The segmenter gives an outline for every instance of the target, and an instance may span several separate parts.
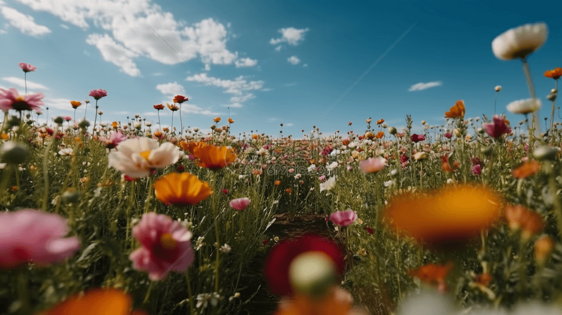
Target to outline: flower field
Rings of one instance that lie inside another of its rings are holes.
[[[167,104],[153,105],[154,110],[176,113],[176,126],[162,128],[159,122],[149,123],[139,115],[121,122],[100,123],[104,99],[111,97],[111,88],[92,90],[87,101],[71,101],[75,116],[56,117],[47,125],[36,122],[43,109],[42,94],[21,94],[15,89],[0,89],[0,108],[5,112],[1,132],[0,169],[0,249],[0,314],[467,314],[561,314],[562,282],[562,128],[554,119],[557,83],[562,74],[562,68],[544,69],[544,76],[553,79],[548,105],[536,97],[527,58],[546,41],[546,25],[538,23],[509,30],[492,41],[493,52],[499,59],[521,61],[529,85],[530,99],[511,102],[506,110],[521,116],[518,123],[499,115],[464,118],[471,105],[460,100],[440,112],[448,121],[443,126],[431,126],[422,121],[423,131],[414,133],[412,116],[405,117],[406,128],[400,130],[386,124],[383,118],[341,124],[342,131],[327,135],[317,128],[298,137],[252,133],[230,134],[233,117],[213,119],[210,133],[183,126],[181,108],[188,98],[178,94]],[[537,112],[553,107],[547,130],[541,132]],[[95,119],[76,119],[76,110],[95,107]],[[38,69],[23,62],[20,66],[26,76]]]

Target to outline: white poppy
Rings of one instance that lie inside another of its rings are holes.
[[[329,191],[335,187],[336,181],[336,176],[334,176],[322,183],[320,183],[320,192],[324,190],[328,190]]]
[[[498,59],[505,60],[510,60],[518,58],[524,58],[542,46],[546,40],[548,31],[547,27],[545,23],[537,23],[535,24],[527,24],[509,30],[496,37],[492,42],[492,49],[494,54]]]
[[[507,105],[507,110],[512,113],[517,114],[526,114],[531,113],[538,110],[542,107],[542,104],[540,99],[523,99],[525,100],[520,100],[514,101]]]

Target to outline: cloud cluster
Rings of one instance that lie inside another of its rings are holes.
[[[0,12],[3,17],[7,20],[10,25],[16,28],[25,34],[32,36],[37,37],[51,33],[51,30],[47,27],[43,25],[36,24],[33,17],[22,13],[10,7],[2,6],[1,7],[2,3],[0,1]]]
[[[288,58],[288,62],[292,64],[292,65],[296,65],[300,63],[301,60],[296,56],[292,56]]]
[[[242,75],[232,80],[227,80],[209,76],[205,73],[201,73],[203,74],[190,76],[186,78],[187,81],[204,83],[216,87],[222,88],[224,92],[233,95],[230,100],[230,107],[242,107],[242,103],[247,101],[255,97],[250,91],[254,91],[261,90],[264,85],[264,81],[259,80],[257,81],[248,81]]]
[[[156,85],[156,89],[160,91],[163,95],[170,96],[181,95],[185,96],[185,91],[184,87],[176,82],[169,82],[171,83],[161,84]]]
[[[278,31],[283,35],[279,38],[275,39],[272,38],[270,41],[270,44],[275,45],[282,43],[287,43],[290,45],[297,45],[300,41],[304,40],[304,34],[309,30],[308,28],[302,29],[297,29],[293,27],[288,27],[290,28],[283,28]]]
[[[423,83],[424,82],[417,83],[411,86],[408,91],[419,91],[434,87],[441,86],[443,82],[439,81],[433,81],[435,82],[431,82]]]
[[[13,77],[5,77],[1,79],[3,80],[17,86],[21,88],[25,88],[25,81],[23,78]],[[27,86],[29,90],[48,90],[48,88],[44,85],[27,80]]]

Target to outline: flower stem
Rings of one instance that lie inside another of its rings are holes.
[[[550,123],[550,134],[552,140],[553,138],[553,134],[552,136],[553,130],[554,115],[555,111],[555,98],[552,102],[551,120]],[[558,80],[559,79],[555,80],[555,90],[557,91]]]
[[[191,287],[190,283],[189,272],[189,268],[186,272],[186,279],[188,291],[189,300],[190,308],[190,314],[195,314],[195,309],[193,301],[193,296]]]
[[[533,100],[536,98],[536,95],[531,75],[529,66],[526,58],[522,59],[523,68],[526,79],[529,89],[530,95]],[[533,112],[533,117],[532,124],[534,131],[535,135],[538,136],[540,132],[540,124],[538,123],[539,117],[539,110]]]
[[[53,144],[55,141],[55,137],[52,137],[50,142],[46,149],[45,150],[43,157],[43,164],[44,186],[44,195],[43,200],[42,209],[46,211],[47,209],[49,194],[49,184],[48,169],[49,165],[48,158],[50,155],[49,153]],[[58,125],[55,125],[54,133],[52,134],[56,135],[58,131]]]

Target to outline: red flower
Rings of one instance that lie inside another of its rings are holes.
[[[173,100],[173,102],[181,104],[184,102],[188,101],[188,98],[184,96],[180,95],[176,95]]]
[[[425,140],[425,136],[424,135],[420,135],[414,134],[411,136],[411,140],[414,142],[424,141]]]
[[[367,226],[365,226],[365,230],[370,234],[372,235],[374,231],[373,229]]]
[[[345,265],[342,253],[336,244],[322,237],[314,235],[306,235],[299,238],[282,241],[272,249],[265,263],[265,275],[268,281],[271,292],[275,294],[284,295],[292,294],[293,290],[290,284],[289,275],[289,269],[292,261],[301,254],[312,251],[322,252],[330,257],[334,262],[336,266],[336,271],[340,274],[344,273]]]
[[[156,110],[162,110],[166,107],[165,106],[161,104],[158,104],[153,106]]]

